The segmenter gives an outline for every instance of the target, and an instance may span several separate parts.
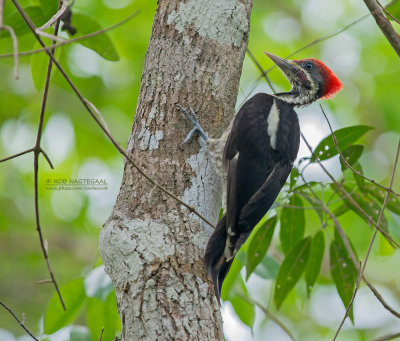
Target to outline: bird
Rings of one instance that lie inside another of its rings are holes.
[[[213,279],[215,295],[219,304],[222,285],[237,252],[247,239],[256,225],[267,213],[276,199],[291,171],[299,149],[300,139],[300,128],[298,118],[294,108],[308,105],[319,99],[328,99],[334,97],[343,87],[337,75],[320,60],[313,58],[294,60],[287,60],[267,52],[264,53],[276,64],[286,77],[291,85],[291,91],[272,94],[258,93],[244,103],[220,139],[210,139],[201,127],[194,110],[190,107],[190,114],[182,105],[176,104],[191,123],[193,127],[182,144],[186,143],[198,132],[216,155],[216,163],[222,163],[216,168],[222,168],[226,178],[226,208],[224,214],[217,224],[206,246],[204,260],[209,278]]]

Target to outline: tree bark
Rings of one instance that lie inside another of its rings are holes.
[[[183,2],[159,0],[144,65],[137,108],[127,150],[129,155],[140,163],[141,167],[158,182],[192,206],[209,220],[216,223],[219,215],[223,185],[211,161],[207,146],[199,139],[177,148],[192,127],[176,107],[176,102],[186,107],[192,106],[197,113],[201,124],[211,137],[219,137],[233,117],[242,65],[247,45],[252,0],[190,0]],[[222,323],[219,306],[214,296],[213,285],[208,279],[203,264],[204,249],[211,231],[210,227],[164,192],[152,187],[129,163],[125,162],[124,174],[118,198],[111,214],[100,233],[100,249],[106,271],[110,275],[116,292],[119,312],[122,323],[122,340],[223,340]]]

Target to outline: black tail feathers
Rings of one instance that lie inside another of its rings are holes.
[[[222,285],[225,278],[229,270],[233,260],[233,258],[227,262],[224,253],[227,236],[226,231],[226,219],[225,214],[218,223],[215,229],[208,242],[205,253],[204,260],[205,264],[208,274],[208,276],[212,278],[214,285],[215,294],[219,303],[220,303],[220,297]]]

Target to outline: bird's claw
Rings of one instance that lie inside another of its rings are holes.
[[[185,139],[179,146],[181,146],[186,143],[190,141],[197,131],[202,137],[206,142],[208,140],[208,136],[204,131],[200,125],[197,118],[196,114],[192,107],[188,107],[190,108],[190,115],[188,112],[184,107],[179,104],[176,104],[176,105],[190,122],[193,126],[192,130],[188,133]]]

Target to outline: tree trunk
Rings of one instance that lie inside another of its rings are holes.
[[[159,0],[143,71],[136,113],[127,151],[140,164],[144,171],[169,190],[194,207],[210,221],[216,224],[221,206],[222,182],[211,163],[209,152],[204,143],[200,145],[196,139],[180,148],[178,146],[192,127],[176,107],[176,103],[193,107],[203,127],[211,137],[219,137],[233,116],[243,60],[247,45],[252,0],[190,0],[183,2],[168,0]],[[214,296],[213,285],[208,279],[203,264],[204,249],[211,230],[209,226],[165,193],[155,188],[136,171],[129,163],[125,162],[124,174],[118,198],[111,214],[100,233],[100,249],[106,270],[112,280],[116,292],[119,312],[122,323],[122,340],[223,340],[222,323],[219,306]]]

